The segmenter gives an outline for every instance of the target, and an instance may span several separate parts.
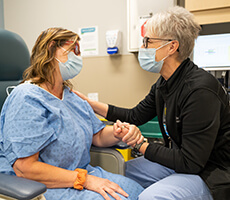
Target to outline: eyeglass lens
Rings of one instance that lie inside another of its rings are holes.
[[[74,52],[76,55],[80,55],[80,47],[77,41],[75,44],[74,51]],[[73,43],[73,41],[68,41],[65,43],[69,44]]]
[[[74,50],[76,55],[79,55],[80,53],[80,47],[78,43],[76,41],[76,45]]]
[[[149,38],[148,37],[144,37],[143,40],[143,44],[144,48],[147,48],[148,46],[148,40]]]

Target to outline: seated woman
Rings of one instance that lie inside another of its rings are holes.
[[[90,150],[91,144],[101,147],[111,146],[122,140],[128,144],[133,145],[142,141],[143,137],[136,126],[124,124],[119,121],[112,127],[105,126],[95,115],[92,109],[87,102],[83,100],[71,91],[72,86],[68,80],[74,77],[81,71],[82,65],[78,42],[79,38],[77,34],[62,28],[50,28],[43,32],[38,38],[32,51],[31,61],[31,65],[24,73],[22,84],[21,84],[14,89],[4,104],[1,115],[0,154],[1,171],[5,173],[12,174],[44,183],[48,189],[45,195],[46,199],[86,200],[114,199],[118,200],[125,199],[136,200],[143,189],[139,184],[125,177],[107,172],[99,167],[93,167],[89,165],[90,159]],[[124,125],[133,130],[131,134],[125,134],[125,131],[120,132]]]

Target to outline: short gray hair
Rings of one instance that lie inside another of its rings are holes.
[[[177,40],[179,43],[179,60],[183,60],[189,57],[194,47],[195,40],[198,36],[201,29],[200,25],[194,20],[194,18],[193,14],[188,11],[184,8],[177,6],[173,7],[168,9],[169,10],[164,11],[154,14],[150,20],[148,20],[146,27],[147,32],[152,35],[156,35],[157,37]]]

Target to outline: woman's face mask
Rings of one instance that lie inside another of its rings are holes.
[[[160,61],[158,63],[155,59],[156,55],[156,51],[170,43],[171,42],[169,42],[165,44],[157,48],[158,49],[152,48],[140,48],[139,51],[138,58],[140,65],[144,70],[155,73],[159,73],[161,71],[164,61],[168,56],[167,56]]]
[[[61,75],[64,81],[73,78],[79,74],[82,68],[82,57],[80,56],[78,56],[71,51],[71,52],[68,53],[68,59],[67,61],[63,63],[56,58],[56,59],[59,63],[59,67],[60,69]],[[66,51],[63,47],[62,49],[65,51]]]

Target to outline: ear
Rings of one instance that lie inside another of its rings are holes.
[[[169,47],[169,54],[171,55],[175,53],[179,47],[179,42],[177,40],[173,40],[169,45],[170,49]]]
[[[49,45],[49,49],[50,48],[54,46],[56,42],[55,41],[51,41]]]

